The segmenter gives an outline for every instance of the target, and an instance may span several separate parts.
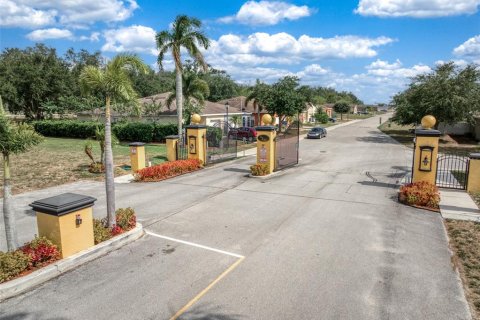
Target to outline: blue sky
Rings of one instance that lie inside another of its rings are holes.
[[[367,103],[388,102],[393,94],[403,89],[411,77],[422,72],[428,72],[439,62],[453,60],[460,66],[471,62],[480,63],[480,0],[413,0],[299,1],[246,1],[228,0],[214,1],[180,0],[176,1],[108,0],[0,0],[0,46],[2,50],[11,47],[23,48],[41,42],[56,48],[61,55],[70,47],[77,49],[100,50],[107,58],[124,51],[138,53],[150,66],[155,66],[156,52],[154,37],[156,31],[165,30],[179,13],[194,16],[203,21],[205,31],[212,42],[211,48],[205,52],[207,62],[217,68],[226,70],[236,81],[253,84],[256,78],[270,83],[285,75],[298,75],[304,84],[333,87],[338,90],[350,90]],[[173,68],[172,60],[168,56],[165,65],[168,70]]]

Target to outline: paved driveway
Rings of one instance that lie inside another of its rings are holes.
[[[251,157],[160,183],[117,185],[118,206],[133,206],[149,233],[138,241],[49,282],[33,291],[0,304],[0,316],[33,319],[106,319],[112,317],[123,319],[167,319],[176,314],[182,319],[470,319],[457,273],[452,268],[444,227],[438,214],[401,206],[395,202],[397,184],[410,167],[411,153],[377,130],[378,117],[333,130],[326,139],[300,141],[301,164],[267,180],[247,178],[248,166],[255,161]],[[24,205],[35,199],[69,189],[99,197],[94,213],[99,216],[104,209],[103,185],[89,182],[18,196],[17,202],[24,239],[28,238],[28,230],[34,230],[35,222]]]

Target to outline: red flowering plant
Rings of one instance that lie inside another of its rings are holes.
[[[194,171],[200,169],[202,164],[200,160],[196,159],[190,159],[186,160],[178,160],[157,165],[150,167],[145,168],[137,171],[134,175],[136,181],[159,181],[167,179],[175,176]]]
[[[22,247],[20,249],[23,253],[29,257],[29,268],[35,268],[40,267],[48,264],[59,259],[60,253],[56,246],[49,240],[45,237],[36,237],[35,239],[27,243]]]
[[[428,182],[424,181],[420,181],[408,184],[401,187],[399,193],[399,201],[406,204],[410,205],[415,206],[425,207],[433,209],[439,209],[440,197],[438,188],[434,185]]]

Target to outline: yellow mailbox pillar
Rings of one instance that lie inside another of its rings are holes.
[[[468,179],[467,190],[469,192],[477,193],[480,192],[480,153],[472,153],[470,155]]]
[[[145,143],[139,142],[129,143],[130,148],[130,152],[131,166],[132,172],[135,172],[144,168],[145,168]]]
[[[262,123],[265,125],[254,128],[257,132],[257,165],[268,165],[268,173],[270,174],[274,171],[275,167],[275,148],[276,128],[272,125],[273,119],[269,114],[262,115]]]
[[[428,115],[422,118],[422,129],[416,129],[415,134],[415,142],[414,159],[412,177],[412,182],[425,181],[435,185],[436,183],[437,162],[439,138],[441,134],[440,131],[432,129],[436,122],[436,119],[432,116]]]
[[[171,135],[166,137],[167,161],[173,161],[177,160],[177,146],[179,138],[179,136],[177,135]]]
[[[191,118],[191,125],[186,126],[186,144],[188,147],[188,159],[196,159],[200,160],[203,166],[206,162],[206,125],[200,125],[201,119],[199,114],[194,114]]]
[[[36,213],[37,219],[37,224],[39,236],[45,236],[55,244],[61,252],[61,257],[65,258],[93,246],[94,240],[92,206],[97,199],[87,196],[71,193],[65,193],[60,195],[36,201],[30,205]]]

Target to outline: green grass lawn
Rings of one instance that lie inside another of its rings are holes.
[[[99,180],[103,180],[103,174],[93,174],[88,171],[88,167],[91,161],[84,152],[85,140],[81,139],[46,138],[41,144],[28,152],[20,155],[15,155],[11,156],[13,192],[18,193],[76,181],[82,179]],[[121,175],[131,172],[119,167],[123,166],[130,165],[130,149],[127,143],[121,143],[113,146],[114,162],[116,166],[115,175]],[[166,149],[164,144],[150,144],[146,146],[146,162],[150,161],[154,164],[158,164],[166,161]],[[93,141],[93,153],[96,160],[100,161],[100,148],[98,142]],[[0,172],[0,177],[3,178],[3,168]],[[3,187],[3,179],[0,184]]]

